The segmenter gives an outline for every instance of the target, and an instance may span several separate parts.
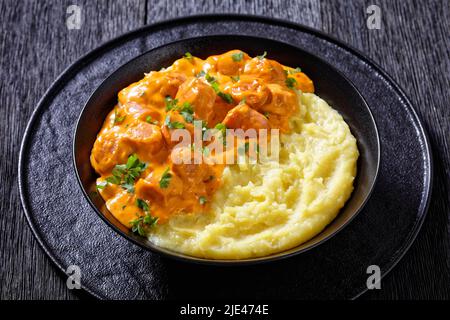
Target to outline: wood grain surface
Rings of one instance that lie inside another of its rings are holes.
[[[20,142],[28,120],[41,96],[59,74],[69,65],[83,55],[106,41],[133,29],[162,20],[194,14],[209,13],[231,13],[254,14],[279,18],[303,24],[323,31],[358,49],[379,64],[398,82],[412,101],[430,136],[434,159],[434,174],[433,193],[428,215],[418,237],[407,254],[397,266],[383,281],[381,290],[370,291],[360,298],[365,299],[450,299],[450,258],[449,229],[450,134],[450,1],[408,1],[374,0],[370,1],[264,0],[249,1],[163,0],[94,1],[90,0],[27,1],[2,0],[0,4],[0,81],[0,138],[0,178],[0,299],[76,299],[89,297],[80,291],[67,289],[65,277],[52,264],[34,238],[27,224],[20,204],[17,182],[17,167]],[[82,12],[81,30],[68,30],[66,26],[67,7],[72,4],[80,5]],[[367,6],[377,4],[381,10],[381,30],[371,30],[366,27]]]

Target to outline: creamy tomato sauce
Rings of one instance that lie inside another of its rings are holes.
[[[276,61],[261,56],[253,58],[238,49],[223,54],[211,56],[204,60],[187,54],[168,68],[146,74],[144,78],[120,91],[117,104],[107,117],[92,149],[91,164],[100,176],[97,181],[99,191],[113,215],[127,227],[136,226],[136,220],[150,215],[152,220],[140,220],[154,224],[164,224],[174,214],[206,212],[209,208],[209,201],[220,186],[224,164],[213,163],[189,164],[176,164],[170,159],[176,142],[171,141],[172,130],[183,128],[193,134],[194,129],[193,120],[202,120],[205,128],[279,129],[283,133],[289,133],[289,117],[298,111],[299,103],[295,88],[305,92],[314,92],[313,82],[300,70],[284,66]]]

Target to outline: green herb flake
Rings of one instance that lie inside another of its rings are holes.
[[[123,122],[126,116],[120,116],[117,107],[114,112],[114,124],[117,124]]]
[[[238,82],[240,80],[240,76],[239,75],[237,76],[231,76],[232,81],[234,82]]]
[[[243,57],[243,52],[239,52],[239,53],[232,54],[232,59],[234,62],[238,62],[242,61]]]
[[[171,177],[172,179],[172,175],[169,171],[169,167],[167,167],[167,168],[163,173],[159,182],[160,188],[164,189],[168,187],[170,183]]]
[[[154,119],[149,115],[148,115],[145,120],[146,122],[152,124],[157,125],[160,123],[156,120],[152,120]]]
[[[297,83],[296,79],[292,78],[293,77],[290,77],[286,78],[285,82],[288,87],[292,89],[296,88],[295,87],[296,82]]]
[[[152,216],[148,213],[147,212],[145,216],[141,216],[138,218],[130,222],[132,232],[138,234],[143,237],[146,237],[152,227],[155,227],[158,221],[158,218]]]
[[[243,98],[239,103],[238,105],[242,105],[246,104],[246,98]]]
[[[256,57],[260,60],[264,59],[267,55],[267,51],[263,51],[265,52],[261,55],[260,55]]]
[[[126,164],[120,164],[115,166],[112,171],[112,176],[106,178],[106,182],[109,183],[119,185],[124,189],[131,193],[134,193],[134,185],[135,181],[147,167],[146,163],[142,162],[138,159],[137,155],[133,154],[129,156]]]
[[[119,167],[122,168],[123,168],[122,170],[124,170],[132,168],[136,166],[137,162],[139,162],[139,160],[136,154],[132,154],[128,159],[126,165],[124,169],[123,167],[123,165]]]
[[[203,70],[201,70],[196,76],[196,78],[200,78],[206,75],[206,72]]]
[[[192,105],[188,102],[184,102],[180,109],[180,114],[182,115],[186,122],[191,123],[192,123],[194,119],[193,115],[194,111]]]
[[[222,123],[218,123],[217,125],[216,123],[215,129],[219,130],[221,133],[221,138],[224,146],[225,144],[226,146],[226,129],[227,129],[226,125]]]
[[[224,132],[226,129],[226,125],[222,123],[218,123],[215,125],[215,129],[220,130],[218,131]]]
[[[176,108],[178,103],[178,99],[173,99],[169,96],[167,96],[165,97],[166,107],[166,111],[169,111]]]
[[[302,72],[302,69],[298,67],[294,69],[284,70],[284,71],[287,76],[290,75]]]
[[[194,119],[192,114],[184,111],[181,111],[180,113],[183,117],[187,123],[192,123]]]
[[[184,102],[180,109],[182,112],[186,112],[192,114],[194,113],[193,107],[191,103],[187,102]]]
[[[205,74],[205,79],[210,83],[216,82],[216,79],[212,76],[208,74]]]
[[[220,97],[225,101],[230,104],[232,104],[234,101],[231,95],[227,93],[222,92],[218,92],[217,95]]]
[[[182,123],[177,121],[171,122],[170,119],[170,115],[167,115],[165,119],[164,124],[166,126],[170,129],[184,129],[185,127],[186,126]]]
[[[186,122],[191,123],[192,123],[194,119],[192,114],[184,111],[181,111],[180,114],[182,115]]]
[[[201,205],[205,205],[207,201],[207,198],[204,196],[200,196],[199,198],[199,202]]]
[[[214,81],[214,82],[211,83],[211,86],[216,93],[218,94],[220,92],[220,88],[218,83]]]
[[[137,198],[136,201],[136,205],[145,212],[149,212],[150,210],[148,203],[144,200]]]
[[[101,182],[96,184],[96,189],[98,190],[102,190],[107,186],[108,182],[107,181],[103,181]]]
[[[227,93],[222,92],[220,89],[219,85],[214,77],[213,77],[208,74],[207,73],[205,77],[208,82],[209,82],[211,86],[214,90],[218,96],[228,103],[230,104],[234,102],[234,101],[231,95]]]
[[[193,58],[192,54],[190,52],[186,52],[184,55],[185,58],[189,60],[192,60]]]

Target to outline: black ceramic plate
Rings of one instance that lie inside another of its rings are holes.
[[[120,37],[93,51],[68,68],[44,95],[30,121],[22,144],[19,167],[19,185],[24,209],[31,228],[42,247],[61,270],[75,264],[81,267],[83,289],[100,298],[142,299],[246,297],[259,298],[353,298],[366,291],[367,269],[369,265],[379,265],[383,276],[399,261],[414,240],[425,216],[429,198],[432,174],[430,150],[426,134],[409,101],[387,74],[360,53],[325,35],[301,26],[271,19],[227,15],[192,17],[151,25]],[[330,240],[313,249],[291,258],[261,265],[226,268],[189,264],[165,258],[141,248],[121,237],[98,217],[83,196],[72,166],[72,142],[77,118],[90,95],[112,71],[133,58],[156,47],[182,39],[215,34],[236,34],[256,36],[288,43],[323,59],[350,79],[360,92],[370,107],[378,127],[381,145],[381,159],[378,178],[371,197],[364,208],[348,226]]]
[[[370,111],[364,100],[357,90],[342,74],[320,59],[298,48],[279,42],[263,38],[234,35],[222,35],[186,39],[156,48],[127,63],[114,72],[98,87],[88,101],[79,118],[74,139],[74,161],[81,186],[87,199],[97,213],[121,235],[145,248],[187,261],[212,264],[232,265],[271,261],[306,251],[332,237],[356,216],[370,195],[376,179],[379,163],[379,143],[377,129]],[[98,176],[91,167],[90,160],[91,149],[107,115],[117,103],[118,92],[130,84],[142,79],[144,73],[170,66],[177,59],[181,57],[187,52],[204,59],[211,55],[224,53],[235,48],[240,49],[254,57],[271,48],[268,58],[274,59],[288,66],[302,66],[303,70],[313,80],[317,94],[324,99],[343,116],[357,140],[360,153],[358,164],[358,174],[354,183],[355,188],[350,198],[335,220],[317,236],[299,246],[283,252],[260,258],[233,260],[222,260],[200,259],[157,247],[146,239],[133,234],[118,221],[106,208],[104,202],[95,191],[96,180]]]

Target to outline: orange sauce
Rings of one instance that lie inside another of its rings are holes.
[[[262,57],[252,58],[240,50],[233,50],[220,55],[211,56],[204,60],[188,55],[174,62],[171,67],[146,74],[144,78],[120,91],[118,95],[118,103],[107,117],[92,149],[91,164],[100,176],[98,182],[103,184],[99,192],[108,204],[108,208],[119,221],[129,227],[135,219],[149,212],[136,202],[140,199],[149,205],[151,216],[158,218],[158,223],[164,223],[174,214],[206,211],[213,194],[220,186],[221,176],[224,165],[215,163],[187,164],[174,164],[171,157],[172,152],[189,152],[190,148],[174,150],[175,142],[171,141],[171,133],[176,128],[186,128],[192,135],[194,130],[193,120],[203,120],[207,128],[213,128],[219,123],[231,129],[278,129],[285,134],[289,132],[289,117],[298,110],[298,102],[294,88],[307,92],[314,92],[313,82],[299,70],[284,66],[273,60]],[[118,183],[105,183],[105,179],[114,175],[116,166],[126,164],[131,154],[147,165],[132,182],[132,188],[125,188]]]

